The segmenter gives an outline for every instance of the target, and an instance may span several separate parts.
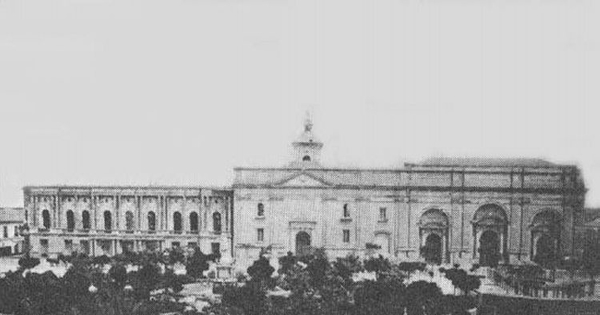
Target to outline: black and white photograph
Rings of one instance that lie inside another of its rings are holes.
[[[600,0],[0,0],[0,315],[591,315],[600,313]]]

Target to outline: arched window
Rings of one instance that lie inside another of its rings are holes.
[[[86,210],[82,212],[82,221],[83,229],[85,230],[89,230],[90,228],[90,216],[88,211]]]
[[[344,218],[348,218],[350,217],[350,213],[349,209],[348,204],[344,204],[343,207],[343,216]]]
[[[72,210],[68,210],[66,213],[67,225],[67,230],[71,232],[72,231],[74,230],[75,223],[74,218],[74,214]]]
[[[257,216],[262,217],[264,216],[264,204],[260,203],[258,203],[257,208]]]
[[[302,159],[302,161],[306,162],[310,162],[311,161],[311,157],[309,155],[305,155]]]
[[[134,215],[131,211],[127,211],[125,216],[126,222],[126,228],[127,232],[133,232],[134,228]]]
[[[51,225],[50,214],[48,210],[43,210],[42,212],[43,226],[45,229],[49,229]]]
[[[106,232],[110,232],[112,228],[112,216],[110,211],[105,211],[104,214],[104,229]]]
[[[173,215],[173,221],[174,231],[177,233],[181,233],[182,229],[182,217],[180,212],[175,212]]]
[[[155,214],[153,211],[149,211],[147,216],[148,224],[148,230],[151,231],[155,231],[156,229],[156,219]]]
[[[213,215],[213,231],[216,233],[221,233],[222,228],[221,225],[221,214],[217,212],[216,211]]]
[[[189,217],[190,223],[190,230],[193,232],[197,232],[198,230],[198,215],[196,212],[192,212]]]

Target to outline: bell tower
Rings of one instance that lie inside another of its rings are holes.
[[[304,131],[292,144],[294,151],[294,159],[291,166],[304,168],[311,167],[320,167],[320,155],[323,144],[314,135],[312,131],[313,125],[312,120],[309,113],[307,112],[304,124]]]

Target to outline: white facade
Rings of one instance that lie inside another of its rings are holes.
[[[231,238],[232,199],[230,190],[193,187],[130,187],[126,186],[104,187],[82,186],[36,186],[24,188],[25,211],[29,214],[27,223],[30,227],[30,241],[33,255],[43,255],[68,254],[74,251],[83,252],[93,255],[113,255],[126,251],[159,250],[175,246],[200,247],[205,254],[218,252],[224,257],[231,256],[232,243]]]
[[[558,255],[572,254],[575,227],[582,218],[585,189],[578,167],[570,165],[559,165],[535,159],[432,159],[395,169],[341,169],[322,166],[319,159],[323,144],[314,137],[311,123],[307,122],[300,138],[293,143],[294,160],[285,167],[259,168],[236,167],[234,185],[234,231],[235,257],[240,264],[247,265],[257,258],[262,248],[270,248],[277,257],[289,252],[300,254],[308,247],[324,247],[330,257],[338,257],[353,253],[359,255],[374,251],[400,259],[415,260],[422,259],[424,250],[432,246],[440,261],[488,263],[492,260],[531,260],[542,250],[549,250]]]
[[[21,253],[23,250],[23,237],[20,233],[20,229],[24,223],[23,208],[0,208],[0,256],[7,256]]]

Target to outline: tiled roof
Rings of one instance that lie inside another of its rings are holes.
[[[557,165],[546,160],[535,158],[477,158],[455,157],[435,157],[426,159],[416,165],[429,166],[464,166],[487,167],[552,167]]]

